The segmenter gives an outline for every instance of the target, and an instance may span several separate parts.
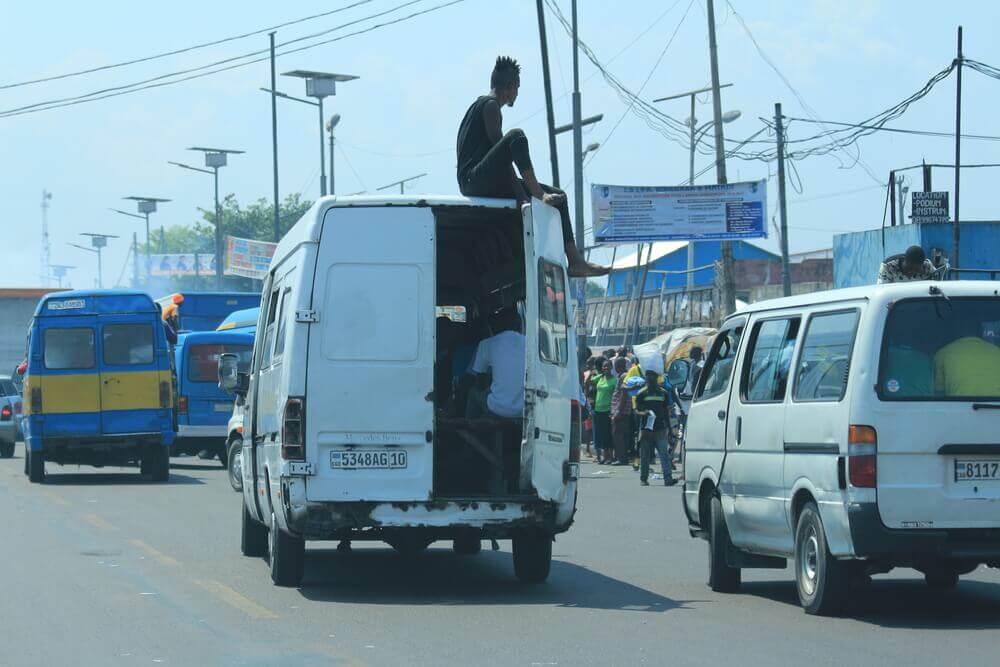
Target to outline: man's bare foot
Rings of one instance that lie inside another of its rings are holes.
[[[566,198],[565,194],[553,193],[548,193],[544,195],[544,196],[542,201],[546,204],[555,207],[557,207],[565,202]]]
[[[606,267],[586,261],[574,243],[567,243],[565,247],[568,263],[568,275],[573,278],[590,277],[598,277],[607,275],[611,272],[611,267]]]

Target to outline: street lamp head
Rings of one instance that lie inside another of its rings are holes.
[[[737,110],[732,110],[727,112],[722,115],[722,123],[729,123],[738,119],[741,115],[741,111]]]
[[[122,199],[124,199],[136,201],[137,203],[139,213],[148,214],[157,211],[157,203],[165,203],[171,201],[168,199],[152,197],[129,196]]]
[[[285,76],[290,76],[305,79],[306,83],[306,95],[312,97],[321,99],[325,97],[335,95],[337,82],[343,82],[357,79],[359,76],[306,70],[293,70],[282,74]]]
[[[588,145],[585,149],[584,154],[597,150],[601,147],[599,142],[593,142]]]
[[[341,119],[340,114],[335,114],[331,116],[326,125],[327,132],[332,132],[334,128],[338,125]]]

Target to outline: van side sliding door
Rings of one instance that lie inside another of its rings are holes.
[[[522,453],[522,462],[531,460],[531,483],[542,500],[564,502],[567,489],[563,479],[563,465],[569,459],[570,443],[571,401],[577,397],[578,388],[575,329],[570,326],[567,301],[570,297],[560,217],[557,209],[532,199],[532,204],[523,208],[526,275],[526,419],[525,429],[527,446]]]

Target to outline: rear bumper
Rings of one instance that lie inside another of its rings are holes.
[[[1000,529],[899,530],[887,528],[882,522],[875,504],[861,503],[848,506],[848,518],[855,555],[859,558],[886,561],[896,565],[912,565],[931,560],[953,560],[972,561],[1000,566]]]
[[[189,425],[179,424],[177,434],[177,438],[226,438],[228,434],[228,428],[227,424],[206,425]]]
[[[283,480],[282,491],[286,529],[309,540],[350,539],[382,540],[385,535],[405,531],[418,531],[428,538],[449,539],[475,532],[483,538],[505,539],[524,531],[542,532],[553,535],[566,530],[570,524],[557,525],[559,505],[538,500],[517,501],[461,500],[392,503],[368,502],[320,502],[296,501],[296,483]]]
[[[77,438],[71,437],[43,438],[29,437],[26,444],[33,456],[40,453],[43,460],[63,464],[90,464],[107,465],[134,462],[140,459],[153,447],[168,446],[169,443],[161,433],[134,433],[83,437]]]

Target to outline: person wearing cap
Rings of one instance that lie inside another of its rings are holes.
[[[931,280],[937,278],[938,270],[931,261],[927,259],[924,251],[921,246],[914,245],[907,248],[904,254],[887,258],[881,265],[876,283],[881,284],[927,280]]]

